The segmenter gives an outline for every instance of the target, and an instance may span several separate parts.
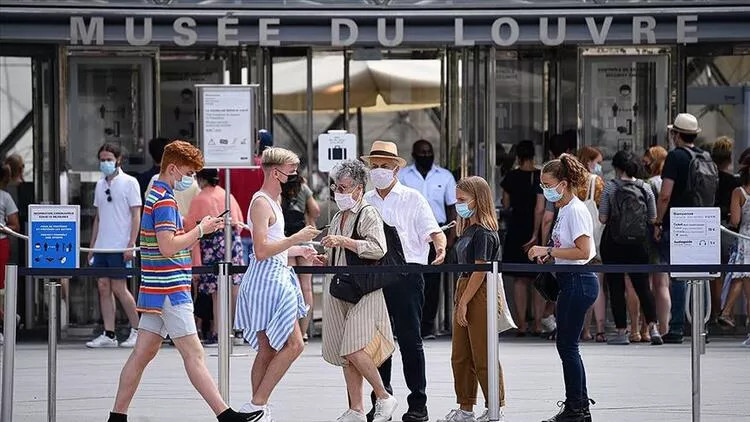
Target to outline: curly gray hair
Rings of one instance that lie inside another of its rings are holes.
[[[368,175],[368,171],[365,165],[360,160],[345,160],[335,166],[330,174],[332,181],[338,184],[341,179],[346,178],[351,178],[355,186],[366,186]]]

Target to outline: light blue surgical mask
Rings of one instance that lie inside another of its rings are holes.
[[[455,204],[456,211],[458,215],[462,218],[467,219],[471,218],[474,214],[475,210],[470,209],[468,203],[460,202]]]
[[[177,191],[184,191],[188,189],[193,185],[194,181],[194,180],[193,176],[187,175],[181,175],[181,179],[176,182],[174,189]],[[178,174],[180,174],[179,172],[178,170]]]
[[[597,163],[596,162],[593,172],[595,174],[601,176],[603,171],[601,164]]]
[[[563,193],[558,192],[557,189],[560,185],[559,182],[556,186],[552,187],[546,187],[542,186],[543,190],[543,194],[546,200],[550,202],[555,203],[559,201],[563,198]]]
[[[106,176],[109,176],[113,174],[116,170],[116,162],[114,161],[110,161],[106,160],[108,161],[100,161],[99,168],[102,173]]]

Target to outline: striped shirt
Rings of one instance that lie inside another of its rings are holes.
[[[620,186],[615,180],[611,180],[606,183],[599,202],[599,212],[600,216],[609,216],[612,204],[610,203]],[[651,185],[640,180],[633,180],[632,182],[641,188],[644,194],[647,207],[648,217],[650,221],[656,218],[656,205],[655,196]]]
[[[174,196],[172,188],[162,181],[156,180],[148,192],[144,206],[140,235],[141,261],[141,281],[138,300],[138,312],[160,313],[166,296],[170,299],[171,306],[191,302],[191,255],[189,249],[182,250],[170,257],[163,256],[159,250],[156,234],[162,231],[173,231],[176,237],[184,233],[181,219]]]

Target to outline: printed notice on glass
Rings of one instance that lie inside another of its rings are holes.
[[[78,268],[80,251],[80,205],[28,205],[28,212],[29,219],[28,224],[29,239],[28,244],[28,262],[30,268]]]
[[[199,142],[204,155],[205,167],[214,168],[247,168],[252,165],[255,134],[254,125],[255,97],[254,92],[255,86],[241,85],[196,85],[199,91],[198,101],[199,113]]]
[[[697,264],[716,265],[721,264],[720,247],[720,208],[706,207],[704,208],[670,208],[670,226],[669,230],[670,252],[670,265],[693,265]],[[717,273],[672,273],[671,277],[679,279],[706,279],[718,277]]]

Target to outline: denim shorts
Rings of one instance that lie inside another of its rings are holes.
[[[123,253],[94,253],[91,267],[98,268],[132,268],[134,262],[130,261],[125,261]],[[129,275],[127,278],[131,278]],[[121,277],[124,279],[125,277]]]
[[[169,337],[173,339],[183,337],[197,333],[194,316],[194,306],[192,302],[184,303],[173,306],[167,296],[165,298],[161,314],[151,313],[143,313],[140,318],[139,329],[147,331],[159,335],[163,338]]]

